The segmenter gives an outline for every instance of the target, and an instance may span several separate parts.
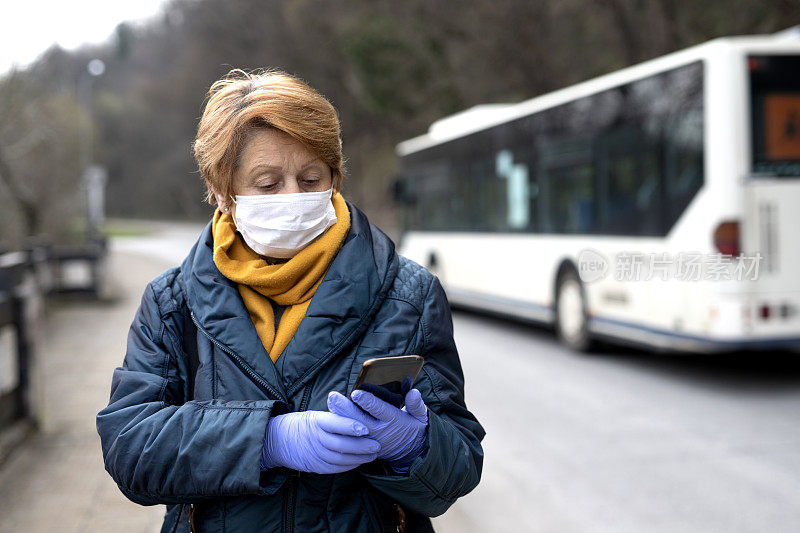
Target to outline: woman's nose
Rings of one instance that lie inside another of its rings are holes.
[[[287,177],[284,186],[279,192],[283,194],[298,193],[302,192],[299,184],[299,180],[294,177]]]

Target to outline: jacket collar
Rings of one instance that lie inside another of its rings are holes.
[[[351,227],[342,246],[317,290],[298,330],[279,358],[277,364],[273,364],[260,341],[235,284],[223,276],[213,262],[213,240],[210,222],[182,264],[181,277],[188,306],[200,327],[224,347],[238,355],[258,375],[287,396],[291,396],[313,377],[325,363],[349,347],[360,337],[383,302],[397,271],[397,259],[392,241],[372,224],[362,212],[347,202],[351,215]]]

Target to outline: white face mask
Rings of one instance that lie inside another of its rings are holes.
[[[261,255],[277,258],[290,258],[323,233],[338,220],[331,200],[333,188],[326,191],[307,193],[273,194],[235,197],[236,213],[234,219],[237,229],[249,247]]]

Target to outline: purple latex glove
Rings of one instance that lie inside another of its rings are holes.
[[[366,436],[369,429],[359,422],[333,413],[322,411],[304,411],[284,414],[270,418],[267,426],[261,460],[261,469],[265,470],[278,466],[282,466],[301,471],[328,474],[343,472],[376,459],[380,446],[377,441]]]
[[[423,453],[427,437],[427,408],[418,389],[412,389],[405,395],[405,406],[400,409],[363,390],[357,390],[352,393],[352,401],[340,393],[333,391],[329,393],[327,401],[330,412],[350,418],[361,423],[369,429],[369,436],[379,442],[381,447],[378,458],[387,460],[394,471],[406,473],[414,459]]]

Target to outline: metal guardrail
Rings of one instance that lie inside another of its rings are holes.
[[[105,260],[107,253],[107,239],[100,239],[92,242],[87,246],[78,247],[60,246],[52,246],[48,248],[47,257],[50,269],[49,293],[63,294],[74,293],[89,293],[95,296],[99,296],[102,288],[102,283],[105,273]],[[77,269],[80,269],[77,275],[75,273]]]
[[[31,408],[30,381],[32,363],[33,345],[26,306],[32,304],[36,288],[32,285],[30,265],[27,254],[23,252],[12,252],[0,255],[0,347],[2,362],[0,369],[0,428],[20,419],[29,418],[32,414]]]
[[[41,318],[43,297],[75,293],[96,297],[100,295],[103,283],[107,245],[105,240],[98,240],[85,247],[57,247],[41,242],[33,242],[23,251],[0,253],[0,431],[22,421],[35,419],[35,409],[31,383],[36,357],[36,330]],[[77,277],[68,273],[77,267],[85,273]]]

